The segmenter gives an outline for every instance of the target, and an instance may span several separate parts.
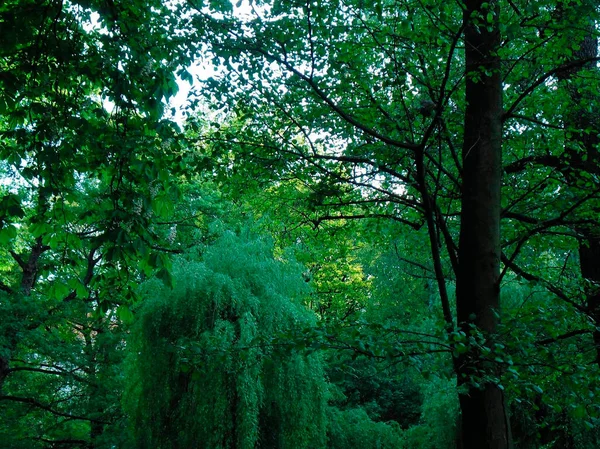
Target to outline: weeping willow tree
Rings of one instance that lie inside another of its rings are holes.
[[[143,286],[145,301],[129,341],[128,388],[124,404],[130,416],[135,443],[137,448],[224,448],[320,448],[325,446],[326,385],[319,356],[309,356],[290,349],[281,351],[266,343],[292,327],[309,325],[312,317],[296,300],[305,287],[296,265],[275,260],[270,245],[263,240],[237,236],[228,232],[194,261],[182,259],[174,264],[175,287],[171,289],[154,280]]]

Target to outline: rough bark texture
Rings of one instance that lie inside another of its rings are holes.
[[[465,15],[466,101],[464,140],[462,152],[463,164],[463,182],[460,239],[459,244],[459,267],[457,279],[457,316],[459,324],[468,334],[470,322],[492,338],[496,330],[499,305],[501,177],[502,171],[501,158],[502,116],[502,89],[499,58],[494,54],[500,43],[498,27],[498,2],[466,1]],[[511,438],[502,391],[493,383],[484,384],[476,389],[469,381],[473,373],[483,368],[478,355],[472,350],[458,360],[457,367],[459,384],[465,392],[459,396],[462,415],[462,449],[503,449],[511,447]],[[487,21],[489,13],[493,15],[493,21]]]

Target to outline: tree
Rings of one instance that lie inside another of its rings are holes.
[[[0,101],[0,190],[0,312],[9,318],[0,323],[0,406],[7,419],[0,428],[13,446],[74,447],[192,444],[201,433],[219,435],[216,445],[283,445],[295,440],[307,446],[452,446],[453,431],[436,440],[425,438],[425,427],[454,429],[455,403],[461,403],[463,447],[510,447],[510,419],[519,445],[597,446],[598,344],[598,135],[597,4],[592,1],[440,2],[395,0],[257,1],[240,8],[228,2],[74,2],[9,0],[0,7]],[[187,122],[185,135],[166,116],[166,106],[194,55],[212,59],[218,70],[202,84],[210,108]],[[201,247],[204,256],[191,262],[205,296],[193,301],[172,284],[170,255]],[[392,405],[401,395],[405,370],[413,370],[423,398],[405,430]],[[244,235],[243,214],[252,216],[252,229],[274,234],[276,248],[258,250],[249,243],[224,244],[223,228]],[[228,426],[213,422],[209,433],[193,412],[211,396]],[[283,292],[294,283],[315,288],[307,297],[292,302],[273,293],[273,283]],[[301,275],[280,284],[291,250],[305,265]],[[127,413],[115,404],[122,392],[122,369],[132,372]],[[135,307],[143,281],[162,296]],[[122,362],[124,334],[135,321],[129,361]],[[214,285],[223,286],[223,309],[209,302]],[[275,320],[265,305],[271,300],[290,316]],[[357,375],[352,381],[333,375],[346,365]],[[214,396],[197,394],[201,385],[215,385]],[[327,407],[319,389],[326,386],[332,395]],[[234,253],[233,247],[249,251],[251,262]],[[335,385],[324,384],[320,369],[330,374]],[[224,363],[204,364],[208,352]],[[280,356],[276,348],[292,348],[293,356]],[[302,308],[302,301],[319,314],[315,317]],[[267,426],[281,439],[265,438]],[[249,396],[239,394],[250,381]],[[302,434],[298,422],[312,429]]]
[[[501,43],[499,24],[500,7],[497,2],[467,1],[464,14],[465,76],[465,116],[462,155],[462,181],[461,214],[456,291],[457,321],[465,333],[469,333],[470,323],[493,339],[497,331],[497,320],[500,308],[500,227],[502,160],[502,102],[501,63],[498,53]],[[463,383],[467,388],[460,396],[463,425],[462,432],[462,447],[467,448],[510,448],[512,441],[503,392],[496,383],[488,381],[477,387],[469,382],[474,371],[480,370],[481,360],[476,353],[467,352],[456,360],[459,386]]]
[[[574,41],[572,57],[566,60],[574,66],[558,73],[557,77],[566,91],[571,110],[564,118],[564,126],[566,131],[564,161],[560,167],[567,187],[575,191],[582,190],[580,194],[595,187],[595,175],[600,167],[598,157],[599,136],[595,129],[596,114],[590,110],[597,102],[596,90],[597,80],[598,39],[595,30],[595,21],[589,18],[594,6],[585,4],[579,5],[571,4],[569,8],[559,6],[556,10],[559,20],[566,25],[559,31],[565,34],[565,38]],[[592,334],[596,350],[596,362],[600,367],[600,332],[597,328],[600,323],[600,291],[597,286],[600,281],[600,273],[597,261],[600,256],[600,239],[598,235],[598,222],[592,218],[573,229],[578,238],[579,263],[584,286],[586,312],[596,327]],[[589,72],[595,82],[591,82],[586,79]],[[576,24],[576,29],[571,29],[570,24]]]
[[[163,116],[165,102],[177,91],[174,72],[187,59],[174,53],[180,41],[165,33],[173,24],[164,13],[172,11],[160,2],[129,2],[124,6],[108,2],[73,2],[30,0],[3,2],[0,11],[2,34],[0,41],[0,148],[2,187],[0,199],[0,234],[2,266],[0,311],[14,318],[0,327],[0,403],[7,414],[24,417],[20,428],[27,431],[12,435],[37,444],[101,445],[103,426],[120,414],[104,404],[118,388],[110,380],[111,362],[118,359],[118,346],[110,350],[112,359],[103,352],[118,340],[114,324],[131,315],[127,306],[136,299],[135,292],[140,277],[159,271],[168,282],[168,261],[162,249],[168,249],[168,227],[158,223],[170,217],[177,191],[172,179],[181,173],[182,149],[175,140],[179,128]],[[72,355],[46,344],[64,338]],[[34,433],[27,422],[30,409],[36,425]],[[89,400],[75,404],[77,395],[87,396]]]
[[[182,447],[245,448],[316,448],[325,447],[325,397],[327,389],[318,355],[304,355],[279,336],[293,328],[305,326],[311,319],[310,313],[301,307],[298,296],[306,287],[297,266],[290,261],[284,264],[273,259],[269,245],[260,239],[235,235],[229,231],[202,253],[198,262],[192,254],[179,260],[174,271],[176,285],[174,290],[163,288],[157,280],[151,280],[143,288],[146,300],[129,344],[130,357],[128,406],[132,419],[135,447],[178,448]]]
[[[594,61],[594,57],[568,61],[573,52],[561,34],[553,31],[556,10],[575,10],[573,3],[521,2],[473,2],[440,5],[436,2],[381,1],[366,6],[363,2],[279,2],[255,7],[246,15],[237,15],[230,7],[216,8],[216,15],[197,8],[192,20],[208,40],[215,64],[227,69],[205,82],[236,122],[234,127],[216,131],[211,149],[228,153],[227,172],[234,176],[253,175],[264,166],[263,180],[277,185],[281,179],[295,178],[317,196],[311,222],[321,224],[319,219],[390,218],[416,229],[426,225],[433,270],[448,331],[459,325],[454,366],[462,386],[463,441],[464,447],[510,447],[511,437],[500,384],[504,364],[480,353],[495,347],[501,282],[516,276],[541,284],[576,310],[585,314],[587,308],[570,299],[569,287],[539,274],[545,265],[518,258],[552,241],[557,259],[569,252],[575,238],[563,229],[573,222],[588,218],[598,192],[590,184],[578,194],[559,192],[560,182],[547,182],[548,173],[528,165],[536,160],[527,156],[532,135],[539,136],[534,148],[545,148],[544,139],[564,147],[565,137],[555,126],[565,109],[556,107],[566,96],[555,94],[555,81],[570,68]],[[456,279],[456,315],[450,300],[448,277]],[[585,11],[593,24],[598,9],[590,2]],[[567,20],[560,25],[581,37],[576,24]],[[502,185],[502,170],[513,176]],[[531,210],[548,214],[542,221]],[[457,50],[464,43],[465,59]],[[573,123],[580,133],[584,123]],[[500,236],[500,219],[506,223]],[[482,336],[482,345],[471,343]]]

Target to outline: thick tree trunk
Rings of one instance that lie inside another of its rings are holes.
[[[590,284],[586,286],[586,303],[590,317],[594,322],[596,328],[593,333],[593,340],[595,345],[596,355],[596,362],[600,367],[600,239],[589,231],[584,234],[579,246],[580,267],[583,278]]]
[[[496,52],[500,44],[500,34],[498,30],[498,2],[467,1],[464,15],[466,68],[466,102],[464,140],[462,152],[463,164],[463,185],[456,299],[458,323],[468,335],[471,323],[492,339],[496,330],[499,305],[501,177],[502,125],[502,87],[499,61]],[[459,398],[462,415],[462,449],[505,449],[511,447],[511,438],[502,391],[494,383],[484,383],[477,388],[470,381],[475,372],[485,369],[477,353],[472,350],[457,360],[457,374],[462,393]]]

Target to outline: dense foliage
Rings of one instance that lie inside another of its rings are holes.
[[[250,240],[227,233],[201,255],[201,262],[189,257],[178,260],[173,269],[176,285],[174,289],[164,288],[158,280],[148,281],[142,288],[147,299],[140,312],[130,340],[130,367],[127,375],[130,388],[127,399],[131,413],[137,447],[181,448],[185,447],[240,448],[324,448],[325,436],[325,397],[327,390],[320,359],[316,354],[307,356],[295,351],[279,351],[268,343],[290,327],[308,325],[311,320],[310,313],[301,307],[298,296],[306,286],[292,262],[285,264],[273,260],[271,248],[259,240]]]
[[[0,448],[437,448],[594,448],[600,446],[600,93],[598,7],[594,0],[510,0],[442,2],[435,0],[272,0],[228,1],[5,0],[0,9]],[[182,87],[191,88],[183,100],[177,94]]]

